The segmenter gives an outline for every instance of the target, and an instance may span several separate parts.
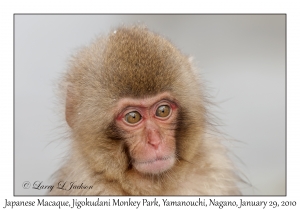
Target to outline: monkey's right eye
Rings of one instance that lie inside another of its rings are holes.
[[[140,121],[142,116],[141,115],[140,113],[136,111],[134,111],[127,113],[125,116],[125,121],[131,124],[134,124]]]

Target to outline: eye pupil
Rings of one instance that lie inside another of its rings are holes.
[[[163,105],[159,107],[158,108],[156,111],[156,116],[161,117],[165,117],[169,116],[170,112],[170,107],[166,105]]]
[[[131,124],[134,124],[140,121],[141,117],[140,113],[136,111],[132,111],[134,112],[130,112],[125,115],[125,121]]]

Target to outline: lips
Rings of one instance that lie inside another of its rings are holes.
[[[139,172],[149,174],[158,174],[168,170],[169,169],[173,166],[175,162],[175,158],[172,156],[169,156],[165,157],[158,157],[154,159],[146,160],[138,160],[140,161],[135,160],[133,164],[134,166]]]

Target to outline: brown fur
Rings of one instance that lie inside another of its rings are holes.
[[[111,33],[106,37],[101,37],[90,46],[85,48],[74,57],[70,68],[65,78],[66,90],[66,119],[72,130],[72,142],[71,155],[64,166],[58,172],[55,187],[49,194],[53,195],[203,195],[234,195],[239,193],[235,183],[237,179],[231,164],[226,155],[226,151],[217,138],[208,135],[208,122],[205,101],[199,80],[187,57],[178,50],[167,40],[141,26],[122,27]],[[116,126],[114,120],[116,116],[116,105],[119,100],[125,97],[132,98],[143,98],[153,96],[162,92],[170,92],[180,107],[176,123],[176,146],[177,162],[170,170],[158,175],[143,175],[131,167],[128,147],[124,140],[124,131]],[[63,190],[56,188],[58,181],[74,182],[78,185],[82,184],[94,186],[89,190],[85,189]]]

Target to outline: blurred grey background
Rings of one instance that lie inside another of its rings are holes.
[[[105,34],[114,28],[123,24],[131,24],[138,23],[147,25],[150,29],[166,37],[186,54],[192,56],[206,85],[210,98],[217,106],[210,108],[221,124],[217,127],[224,133],[229,141],[223,141],[232,151],[232,159],[245,176],[250,184],[241,186],[244,195],[286,195],[286,189],[285,89],[285,81],[286,15],[281,15],[14,15],[15,43],[15,151],[14,157],[15,165],[15,195],[44,195],[48,190],[26,189],[22,186],[26,182],[33,184],[36,180],[45,185],[52,185],[51,176],[59,167],[67,154],[68,148],[68,141],[65,137],[66,129],[61,113],[62,107],[58,106],[55,90],[60,77],[67,68],[70,56],[75,53],[82,47],[90,43],[100,34]]]

